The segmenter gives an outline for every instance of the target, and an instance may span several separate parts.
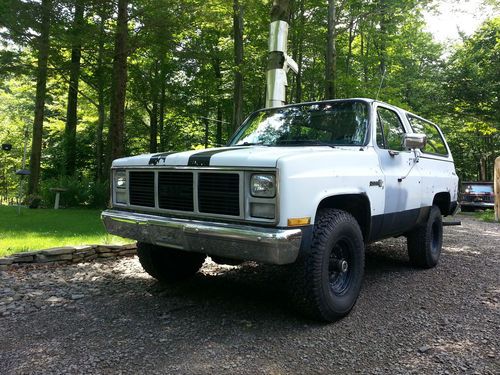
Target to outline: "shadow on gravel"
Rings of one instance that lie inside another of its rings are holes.
[[[263,266],[253,266],[249,269],[245,265],[241,268],[215,275],[198,275],[191,281],[175,285],[164,285],[160,283],[154,283],[147,290],[160,301],[167,303],[174,296],[179,302],[184,301],[185,307],[204,306],[204,315],[232,317],[234,319],[247,319],[258,313],[264,319],[278,316],[282,319],[297,319],[290,307],[284,278],[286,273],[277,267]],[[165,313],[181,311],[182,307],[166,308]]]
[[[222,319],[238,321],[254,320],[257,315],[260,320],[275,323],[279,321],[281,325],[296,326],[298,321],[303,324],[322,325],[299,315],[292,304],[289,294],[287,278],[289,274],[286,267],[246,263],[240,267],[216,272],[217,275],[199,274],[192,280],[180,284],[166,285],[157,282],[150,278],[106,278],[106,289],[112,289],[115,282],[122,288],[144,292],[133,294],[134,304],[144,311],[151,308],[151,304],[158,304],[158,311],[161,316],[168,316],[172,319],[181,319],[186,316],[202,314],[205,319]],[[384,280],[388,274],[400,274],[416,271],[409,266],[404,243],[378,244],[372,247],[366,256],[365,279],[370,283]],[[370,290],[365,282],[364,291]],[[100,288],[98,284],[92,286]]]

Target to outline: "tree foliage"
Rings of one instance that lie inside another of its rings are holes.
[[[106,181],[106,158],[148,152],[201,148],[225,143],[242,117],[265,105],[265,75],[268,53],[267,39],[273,1],[267,0],[133,0],[109,2],[98,0],[0,0],[0,143],[13,143],[13,150],[0,154],[0,196],[11,198],[17,194],[19,178],[12,172],[21,167],[25,144],[27,139],[27,158],[40,147],[40,177],[45,187],[47,181]],[[299,65],[299,75],[289,74],[288,102],[319,100],[329,97],[375,97],[418,113],[442,125],[450,144],[461,179],[491,179],[491,162],[500,152],[499,140],[500,18],[490,19],[473,35],[444,55],[444,48],[425,32],[422,12],[432,6],[431,0],[289,0],[289,53]],[[42,91],[40,65],[43,60],[43,46],[47,47],[46,89]],[[41,46],[43,30],[43,9],[48,9],[50,21],[49,36]],[[37,191],[38,181],[33,181],[32,192]],[[36,154],[31,169],[37,164]]]

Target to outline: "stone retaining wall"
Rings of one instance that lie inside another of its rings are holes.
[[[136,254],[136,243],[124,245],[99,245],[77,246],[69,246],[53,248],[38,251],[24,252],[18,253],[4,258],[0,258],[0,271],[6,270],[12,265],[40,263],[57,263],[61,262],[70,263],[75,263],[89,261],[98,258],[112,258],[120,256],[131,256]]]

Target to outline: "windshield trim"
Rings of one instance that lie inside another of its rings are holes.
[[[232,143],[238,138],[248,122],[252,119],[259,113],[273,109],[283,109],[291,107],[296,107],[319,104],[350,102],[359,102],[364,104],[367,106],[368,114],[368,119],[367,128],[364,141],[362,144],[354,145],[338,145],[334,144],[328,145],[334,147],[365,147],[370,143],[371,127],[371,106],[375,100],[362,98],[352,98],[350,99],[335,99],[329,100],[294,103],[278,107],[267,108],[263,108],[253,112],[248,116],[233,134],[225,146],[230,147],[238,147],[238,145]],[[265,146],[278,147],[286,147],[286,145],[267,145]],[[318,145],[306,145],[309,146],[320,146]]]

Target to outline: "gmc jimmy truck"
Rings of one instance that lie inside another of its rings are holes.
[[[217,262],[254,261],[289,267],[292,296],[299,308],[313,318],[331,322],[342,317],[351,310],[359,294],[364,272],[365,246],[371,242],[394,236],[406,236],[410,262],[417,267],[430,268],[438,264],[443,240],[442,217],[456,213],[458,181],[452,156],[441,131],[435,124],[399,108],[372,99],[347,99],[297,104],[260,110],[250,115],[225,147],[194,151],[149,154],[115,160],[112,165],[112,208],[102,212],[102,218],[109,233],[137,240],[139,260],[147,273],[163,282],[174,282],[194,275],[201,267],[207,255]]]

